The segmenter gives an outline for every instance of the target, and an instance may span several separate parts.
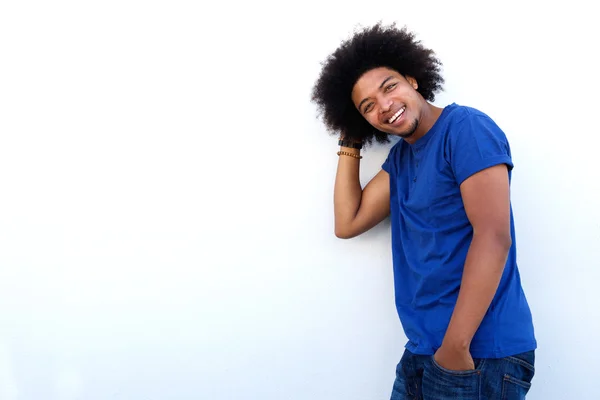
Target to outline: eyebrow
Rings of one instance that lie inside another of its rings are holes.
[[[380,90],[389,80],[390,80],[394,78],[393,76],[388,76],[387,78],[383,80],[379,87]],[[364,98],[359,104],[358,109],[360,110],[365,102],[369,100],[369,98]]]

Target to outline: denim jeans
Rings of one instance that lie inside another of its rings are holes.
[[[513,400],[524,399],[531,386],[531,381],[534,375],[535,352],[532,351],[500,359],[474,359],[475,369],[468,371],[453,371],[445,369],[435,362],[432,356],[416,355],[406,350],[396,369],[396,378],[390,400]]]

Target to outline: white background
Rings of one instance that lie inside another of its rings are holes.
[[[409,26],[444,62],[445,91],[437,97],[437,106],[455,102],[481,109],[497,121],[511,141],[515,166],[512,193],[522,280],[534,315],[538,341],[537,372],[529,399],[596,399],[600,347],[600,180],[598,176],[598,25],[591,2],[533,3],[338,1],[311,2],[57,1],[50,2],[4,1],[0,7],[0,400],[220,400],[237,399],[275,400],[388,399],[405,340],[393,302],[389,223],[385,222],[360,238],[344,241],[333,236],[332,197],[337,145],[317,118],[309,96],[323,59],[360,24],[367,26],[379,20]],[[377,172],[390,146],[377,146],[364,152],[361,175],[364,184]]]

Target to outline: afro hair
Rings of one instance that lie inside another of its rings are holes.
[[[312,93],[312,100],[316,105],[326,127],[333,134],[343,134],[346,138],[367,144],[371,144],[374,138],[377,142],[384,143],[388,141],[388,135],[372,127],[356,109],[351,98],[352,89],[359,78],[366,72],[374,68],[386,67],[396,71],[402,75],[414,77],[418,83],[418,91],[427,101],[434,101],[436,92],[442,89],[444,80],[440,73],[442,64],[432,50],[425,48],[407,28],[398,29],[395,24],[386,26],[379,23],[356,33],[350,39],[343,42],[322,64],[321,74],[315,84]]]

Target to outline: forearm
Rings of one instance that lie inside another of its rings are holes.
[[[360,207],[362,192],[359,177],[359,169],[360,159],[345,155],[340,155],[339,157],[334,189],[334,203],[335,229],[336,235],[341,237],[347,236],[353,221],[357,214]],[[341,147],[341,151],[359,155],[360,150],[346,147]]]
[[[504,268],[510,246],[510,238],[504,238],[492,233],[487,234],[475,234],[467,255],[458,299],[445,336],[443,345],[461,349],[468,349],[474,336],[482,321],[496,293]]]

